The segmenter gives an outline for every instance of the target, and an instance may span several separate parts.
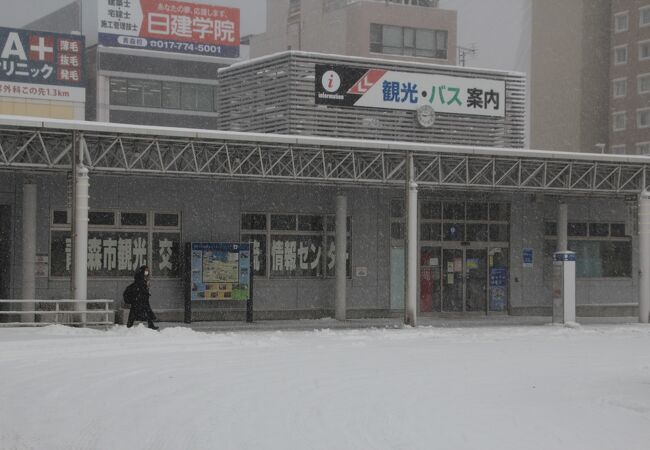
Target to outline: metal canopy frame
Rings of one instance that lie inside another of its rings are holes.
[[[421,188],[470,189],[509,191],[553,192],[558,194],[589,193],[603,195],[637,194],[649,188],[650,157],[609,155],[407,143],[197,130],[119,125],[77,121],[42,121],[0,115],[0,170],[41,171],[63,172],[71,170],[73,131],[77,131],[82,162],[95,174],[172,176],[330,184],[392,186],[403,187],[406,181],[406,163],[409,153],[414,156],[415,180]]]

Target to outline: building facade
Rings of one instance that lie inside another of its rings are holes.
[[[611,60],[609,73],[611,97],[609,111],[610,115],[609,138],[610,149],[613,153],[650,155],[650,1],[613,0],[611,6]]]
[[[455,11],[439,9],[437,1],[412,1],[330,0],[326,1],[314,0],[276,0],[267,2],[267,32],[251,38],[251,57],[257,57],[286,50],[297,50],[364,57],[389,58],[404,61],[417,61],[429,63],[456,65],[457,19]]]
[[[650,150],[650,108],[647,97],[650,90],[650,3],[646,0],[604,0],[592,1],[561,2],[557,1],[533,2],[533,19],[531,65],[531,147],[627,154],[647,154]]]

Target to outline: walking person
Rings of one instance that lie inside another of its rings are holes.
[[[135,282],[128,286],[124,292],[124,302],[131,305],[127,323],[128,328],[133,326],[134,321],[147,321],[149,328],[155,330],[160,329],[152,322],[157,319],[151,307],[149,300],[150,296],[149,285],[150,282],[149,277],[150,272],[148,266],[142,266],[136,270],[134,277]]]

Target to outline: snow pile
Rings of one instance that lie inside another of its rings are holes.
[[[650,327],[638,325],[567,327],[437,328],[383,329],[292,332],[203,333],[179,326],[155,332],[139,325],[131,329],[119,326],[103,331],[52,326],[40,329],[0,329],[0,449],[386,449],[647,449],[650,436]]]

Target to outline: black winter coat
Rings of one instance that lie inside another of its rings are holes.
[[[156,317],[149,303],[150,294],[144,273],[144,268],[142,267],[135,272],[135,284],[136,292],[130,307],[135,315],[134,319],[140,321],[156,320]]]

